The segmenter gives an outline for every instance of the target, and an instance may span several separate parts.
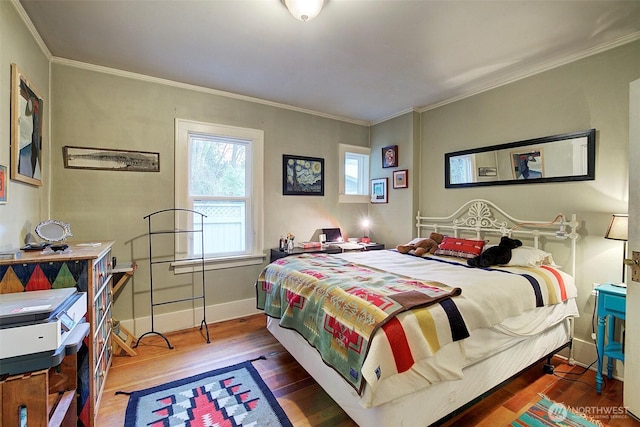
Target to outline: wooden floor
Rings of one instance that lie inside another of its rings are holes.
[[[169,350],[162,339],[155,335],[146,336],[137,348],[138,356],[115,355],[109,372],[99,409],[96,426],[123,426],[128,396],[113,394],[117,391],[134,391],[266,355],[268,360],[255,361],[254,365],[276,397],[294,426],[351,427],[357,426],[265,329],[265,316],[259,315],[210,325],[211,344],[207,344],[199,328],[167,335],[175,349]],[[505,426],[539,398],[537,393],[543,393],[553,400],[574,407],[605,407],[618,408],[622,406],[622,382],[608,380],[606,388],[600,395],[595,392],[595,375],[592,370],[580,375],[562,375],[577,381],[571,382],[543,373],[541,364],[529,369],[511,382],[466,411],[447,422],[446,426]],[[640,426],[628,416],[613,419],[601,415],[598,420],[607,426]],[[554,359],[556,372],[565,371],[582,372],[583,368],[563,365],[561,359]]]

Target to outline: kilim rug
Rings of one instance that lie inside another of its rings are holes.
[[[131,393],[129,402],[126,410],[125,427],[166,427],[173,426],[196,427],[264,427],[292,427],[291,423],[271,392],[263,381],[251,362],[244,362],[239,364],[223,368]]]
[[[591,420],[584,416],[575,412],[571,408],[559,403],[557,403],[543,396],[540,400],[527,409],[521,416],[510,424],[511,427],[541,427],[552,426],[575,427],[602,427],[601,422]]]

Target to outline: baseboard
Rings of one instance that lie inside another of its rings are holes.
[[[254,298],[220,304],[206,306],[206,319],[209,324],[256,314],[264,313],[256,308],[255,298]],[[154,320],[154,325],[155,331],[164,333],[187,329],[195,327],[199,327],[202,321],[202,308],[192,310],[187,310],[155,315]],[[137,336],[139,336],[151,330],[151,320],[150,316],[131,319],[119,319],[122,325]]]
[[[590,367],[590,369],[595,371],[597,368],[596,363],[592,363],[597,360],[597,352],[595,343],[591,341],[585,341],[574,337],[573,342],[573,356],[576,365],[584,367]],[[622,362],[615,360],[614,365],[613,378],[623,382],[624,379],[624,366]],[[557,355],[566,359],[567,359],[569,354],[566,349]]]

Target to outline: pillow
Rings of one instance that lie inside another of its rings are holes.
[[[485,240],[474,240],[450,237],[445,236],[435,253],[437,255],[441,255],[457,257],[469,259],[477,256],[481,253],[485,243]]]
[[[553,259],[551,254],[542,250],[526,246],[522,246],[512,250],[512,257],[507,266],[513,266],[536,267],[542,265],[550,265],[555,266]]]

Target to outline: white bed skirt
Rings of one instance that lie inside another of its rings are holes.
[[[571,340],[571,328],[567,319],[534,336],[526,337],[512,337],[515,343],[502,351],[477,362],[463,369],[464,377],[460,380],[441,382],[403,397],[372,407],[367,408],[362,399],[349,384],[323,362],[318,352],[313,348],[297,332],[279,327],[277,319],[267,318],[267,328],[272,334],[318,383],[343,409],[360,427],[384,426],[405,427],[426,427],[441,419],[519,372]]]

